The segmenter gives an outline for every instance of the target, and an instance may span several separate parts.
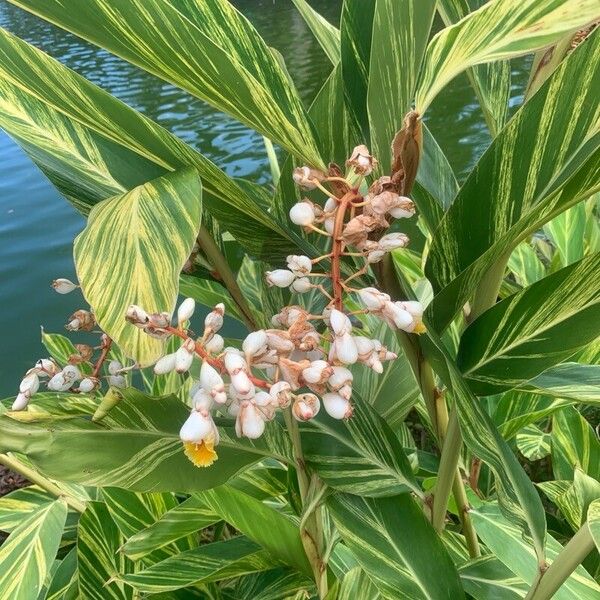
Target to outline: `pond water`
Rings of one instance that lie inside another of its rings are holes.
[[[84,226],[84,220],[58,193],[14,142],[0,130],[0,298],[3,338],[0,348],[0,397],[12,395],[22,375],[38,357],[47,355],[40,344],[39,327],[43,325],[48,332],[61,332],[67,316],[78,307],[73,295],[61,296],[52,291],[49,284],[56,277],[75,278],[72,257],[72,241]],[[215,111],[203,102],[99,49],[7,3],[0,4],[0,25],[41,49],[159,123],[197,148],[231,175],[245,177],[262,183],[270,178],[261,136],[230,118]],[[309,102],[329,73],[330,65],[289,0],[235,0],[234,4],[250,19],[269,44],[281,52],[303,99]],[[466,77],[457,79],[434,104],[427,121],[460,177],[473,164],[489,142],[486,128]],[[325,0],[316,4],[323,15],[336,25],[341,4],[340,0]],[[517,70],[515,97],[517,101],[522,86],[524,70]]]

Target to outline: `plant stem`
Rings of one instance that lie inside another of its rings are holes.
[[[27,479],[58,498],[64,499],[68,506],[80,513],[84,512],[86,505],[81,501],[66,494],[64,491],[51,481],[16,458],[8,454],[0,454],[0,463],[12,470],[19,473]]]
[[[525,600],[547,600],[551,598],[577,567],[593,549],[595,545],[586,521],[556,557],[549,567],[545,568],[545,565],[539,567],[537,576]]]
[[[268,159],[274,186],[277,186],[279,181],[280,175],[280,169],[278,160],[274,148],[272,141],[268,137],[263,136],[263,140],[265,147]]]
[[[510,254],[506,254],[498,259],[486,273],[483,277],[478,286],[474,295],[470,314],[467,321],[471,322],[496,303],[506,267]]]
[[[250,308],[246,301],[234,275],[220,249],[213,239],[208,230],[201,224],[197,237],[197,242],[206,255],[216,272],[217,271],[239,310],[241,316],[250,331],[258,329],[257,324]]]
[[[302,542],[313,572],[319,595],[322,600],[328,593],[327,564],[323,559],[324,541],[320,509],[316,509],[313,513],[306,518],[300,532]],[[298,424],[289,408],[284,411],[284,418],[293,447],[299,488],[303,509],[307,508],[309,487],[310,483],[304,460]]]

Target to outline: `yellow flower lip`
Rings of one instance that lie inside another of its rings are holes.
[[[424,333],[428,330],[427,329],[423,322],[419,321],[415,326],[412,332],[419,335]]]
[[[219,458],[214,448],[214,442],[206,440],[199,443],[189,442],[184,442],[184,452],[188,459],[197,467],[209,467]]]

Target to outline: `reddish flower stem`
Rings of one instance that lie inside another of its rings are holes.
[[[201,359],[207,362],[212,366],[221,372],[226,371],[224,361],[219,358],[210,356],[200,341],[195,341],[195,351]],[[249,372],[248,376],[251,382],[256,386],[265,389],[269,389],[271,385],[269,382],[256,377]],[[184,340],[186,340],[190,337],[183,331],[174,327],[170,326],[165,328],[166,331]]]
[[[105,334],[104,334],[101,347],[102,347],[102,351],[100,356],[98,360],[95,364],[91,377],[94,378],[98,378],[101,368],[106,359],[111,347],[112,343],[112,339]]]

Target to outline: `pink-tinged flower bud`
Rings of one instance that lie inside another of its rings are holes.
[[[176,353],[172,353],[164,356],[158,360],[154,366],[154,373],[157,375],[163,375],[171,372],[175,370],[176,364]]]
[[[222,336],[218,334],[214,334],[204,345],[205,350],[211,354],[219,354],[223,350],[224,346],[224,340]]]
[[[80,381],[78,386],[79,392],[84,393],[89,393],[94,391],[99,385],[99,381],[97,378],[87,377]]]
[[[117,375],[123,368],[123,366],[119,361],[115,360],[111,360],[108,365],[108,373],[111,375]]]
[[[275,271],[266,271],[266,281],[269,286],[274,286],[282,288],[290,287],[296,276],[291,271],[284,269],[276,269]]]
[[[307,277],[300,277],[291,283],[291,288],[294,292],[299,293],[305,293],[313,289],[313,285]]]
[[[191,338],[187,338],[175,353],[175,371],[180,374],[188,371],[192,364],[195,351],[195,342]]]
[[[22,393],[27,393],[31,396],[37,392],[39,388],[39,379],[37,373],[33,372],[26,375],[22,380],[19,387],[19,391]]]
[[[272,403],[272,399],[269,393],[262,391],[257,392],[252,400],[253,404],[259,407],[266,407]]]
[[[310,273],[312,269],[312,263],[311,259],[307,256],[301,255],[288,255],[286,261],[287,259],[287,265],[289,270],[293,272],[297,276],[302,276],[306,275]]]
[[[347,364],[354,364],[358,359],[358,350],[355,342],[353,338],[348,332],[344,334],[336,337],[333,344],[335,356],[340,363]]]
[[[407,246],[409,242],[409,237],[402,233],[392,233],[384,236],[378,242],[379,246],[383,251],[388,252],[398,248],[402,248]]]
[[[246,371],[248,367],[246,361],[244,357],[237,349],[231,348],[227,348],[225,352],[224,360],[225,367],[229,374],[234,374],[240,371]]]
[[[387,302],[384,307],[382,313],[392,324],[399,329],[404,330],[413,323],[413,318],[411,314],[404,309],[401,302]]]
[[[70,331],[91,331],[96,324],[95,318],[91,312],[86,310],[80,309],[74,313],[69,317],[69,321],[65,328]]]
[[[254,386],[245,371],[240,370],[230,375],[231,384],[239,396],[245,398],[252,397],[254,389]]]
[[[128,307],[125,318],[128,322],[134,325],[139,328],[144,328],[148,324],[149,320],[149,315],[140,307],[133,304]]]
[[[263,354],[267,349],[268,338],[266,332],[263,330],[259,330],[250,333],[244,340],[242,345],[242,349],[246,357],[246,360],[249,362],[253,356]]]
[[[367,287],[358,291],[359,298],[368,310],[375,312],[382,310],[386,303],[390,301],[390,295],[381,292],[373,287]]]
[[[38,377],[42,377],[53,376],[60,370],[54,361],[50,359],[40,359],[36,362],[35,367],[37,371]]]
[[[333,309],[329,317],[330,324],[332,329],[336,336],[340,336],[348,333],[351,331],[352,327],[351,323],[348,317],[342,312],[336,309]]]
[[[320,400],[315,394],[307,393],[296,396],[292,405],[292,415],[299,421],[308,421],[317,415],[320,409]]]
[[[321,181],[324,177],[323,173],[315,169],[312,169],[307,166],[302,166],[294,169],[292,176],[295,183],[304,189],[310,190],[316,187],[314,180]]]
[[[214,434],[215,426],[212,417],[208,411],[204,410],[192,410],[189,416],[180,429],[180,439],[184,442],[197,443],[201,443],[210,436]]]
[[[213,402],[213,398],[209,392],[206,389],[200,388],[193,394],[192,398],[192,402],[195,410],[200,411],[208,411],[212,408]]]
[[[224,303],[218,303],[213,309],[206,317],[204,322],[205,330],[210,332],[215,333],[219,331],[223,325],[223,320],[225,309]]]
[[[167,330],[170,325],[171,315],[165,311],[161,313],[153,313],[148,316],[148,321],[143,328],[144,332],[154,338],[163,340],[168,338],[171,334]]]
[[[363,336],[354,336],[354,340],[357,347],[359,360],[364,361],[368,359],[374,351],[373,341]]]
[[[295,224],[301,226],[307,226],[313,224],[316,217],[313,206],[308,202],[298,202],[290,209],[289,214],[290,220]]]
[[[121,375],[110,375],[108,378],[108,382],[110,386],[118,388],[126,388],[127,386],[127,382],[125,376]]]
[[[333,372],[333,368],[324,360],[317,360],[310,363],[310,366],[302,371],[302,376],[305,381],[310,384],[318,384],[326,382]]]
[[[353,168],[356,174],[367,176],[372,173],[373,169],[377,166],[378,163],[376,159],[370,155],[368,148],[364,145],[359,145],[354,148],[350,157],[346,162],[346,165]]]
[[[337,391],[342,387],[346,385],[351,385],[353,381],[353,376],[350,370],[344,367],[340,366],[334,366],[332,372],[331,376],[329,378],[328,383],[332,390]]]
[[[57,293],[62,294],[67,294],[75,290],[78,286],[71,281],[65,278],[58,278],[52,282],[51,286]]]
[[[288,382],[284,381],[279,381],[272,385],[269,391],[269,395],[270,395],[274,404],[278,407],[282,409],[287,408],[290,404],[292,396],[291,386]]]
[[[350,400],[350,399],[352,395],[352,386],[350,385],[345,385],[340,388],[336,391],[341,397],[347,399],[345,400]]]
[[[217,404],[224,404],[227,400],[224,382],[221,376],[215,368],[210,365],[207,361],[203,361],[200,373],[200,383],[203,389],[207,391]]]
[[[262,415],[255,405],[247,401],[243,401],[240,406],[240,410],[237,416],[235,426],[236,433],[238,437],[246,436],[250,439],[257,439],[263,434],[265,427],[265,422]]]
[[[289,333],[285,331],[273,330],[266,330],[268,347],[273,350],[279,355],[283,355],[288,354],[294,350],[294,345],[290,338]]]
[[[424,307],[422,303],[417,301],[403,301],[402,304],[405,310],[415,317],[422,317],[424,312]]]
[[[415,213],[415,208],[414,204],[412,200],[408,198],[403,196],[399,196],[395,203],[393,207],[389,209],[389,213],[395,218],[408,218],[412,217]]]
[[[353,412],[353,408],[348,399],[344,398],[338,394],[334,393],[327,393],[323,395],[322,399],[325,410],[333,419],[347,419],[351,417]]]
[[[24,410],[27,406],[31,396],[28,392],[20,392],[16,397],[11,407],[11,411],[19,411]]]
[[[380,262],[384,257],[386,253],[386,251],[380,250],[375,250],[367,253],[366,257],[369,264],[375,264]]]
[[[195,308],[195,302],[193,298],[186,298],[181,304],[178,309],[178,314],[177,312],[178,320],[178,324],[180,325],[191,318],[194,312]]]

